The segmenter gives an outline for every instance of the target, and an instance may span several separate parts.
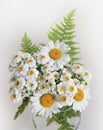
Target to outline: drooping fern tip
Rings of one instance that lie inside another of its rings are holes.
[[[25,98],[24,98],[21,105],[19,106],[17,111],[14,116],[14,120],[16,120],[25,110],[25,109],[29,104],[29,98],[27,97]]]

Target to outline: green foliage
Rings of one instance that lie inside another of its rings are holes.
[[[63,124],[57,129],[60,130],[74,130],[73,126],[74,128],[74,126],[69,124],[68,122],[63,122]]]
[[[57,122],[58,123],[60,127],[59,126],[58,130],[75,130],[73,128],[75,127],[71,124],[69,124],[68,119],[69,118],[75,117],[80,115],[80,112],[79,111],[75,111],[72,109],[72,105],[71,107],[67,106],[65,106],[61,108],[59,113],[55,114],[53,114],[52,118],[48,118],[47,121],[47,126],[54,122]]]
[[[22,103],[18,108],[17,112],[15,114],[14,119],[15,121],[18,117],[19,116],[23,113],[26,107],[28,106],[29,102],[29,98],[27,97],[25,98],[24,98]]]
[[[11,79],[11,82],[14,82],[16,79],[14,75]]]
[[[75,37],[76,36],[75,33],[74,28],[75,30],[74,18],[75,14],[75,10],[72,10],[65,18],[64,16],[64,20],[63,23],[62,21],[60,25],[58,24],[57,23],[55,28],[51,28],[51,30],[48,34],[49,41],[50,40],[51,40],[55,42],[58,40],[67,44],[72,49],[67,53],[69,54],[71,58],[71,62],[69,63],[74,63],[80,59],[81,58],[78,58],[75,56],[81,52],[78,51],[79,47],[78,49],[75,45],[78,43],[73,41],[73,40]]]
[[[39,49],[39,47],[37,45],[33,44],[31,40],[27,35],[27,33],[25,33],[23,39],[22,37],[21,50],[23,52],[30,53],[32,55],[38,51]]]

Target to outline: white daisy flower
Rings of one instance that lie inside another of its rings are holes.
[[[46,79],[42,76],[44,75],[39,74],[37,78],[37,82],[40,83],[44,81]]]
[[[32,90],[32,91],[36,90],[37,86],[37,82],[33,79],[29,79],[27,82],[27,86],[26,86],[28,90]]]
[[[15,72],[15,68],[21,65],[22,63],[22,55],[24,55],[20,52],[16,53],[15,53],[12,58],[12,60],[9,66],[9,70],[12,72]]]
[[[59,100],[61,107],[69,105],[67,106],[71,106],[73,102],[73,98],[70,96],[66,94],[62,94],[61,96],[60,94]]]
[[[37,63],[41,64],[45,64],[49,62],[49,56],[44,53],[40,53],[40,52],[36,55],[37,61]]]
[[[52,71],[46,71],[44,74],[45,80],[49,80],[49,79],[53,78],[53,73],[50,72]]]
[[[56,83],[55,83],[54,79],[50,79],[50,81],[49,79],[47,83],[48,89],[53,91],[56,87]]]
[[[85,110],[85,106],[86,108],[88,104],[88,99],[90,99],[89,90],[90,89],[83,89],[83,86],[80,86],[77,88],[77,92],[73,98],[74,99],[73,104],[73,108],[75,111],[79,111],[82,112],[80,111]]]
[[[69,105],[66,103],[68,102],[67,97],[69,97],[65,94],[64,94],[60,96],[60,103],[61,107]]]
[[[36,116],[37,112],[40,116],[48,118],[48,117],[52,117],[52,114],[54,114],[58,112],[59,112],[58,106],[58,102],[56,100],[54,95],[50,93],[46,92],[48,93],[36,93],[34,97],[31,97],[32,107],[32,111]]]
[[[53,77],[54,79],[58,79],[59,77],[59,73],[56,71],[53,72]]]
[[[50,66],[47,64],[46,64],[42,66],[42,70],[43,72],[50,71]]]
[[[52,66],[54,63],[55,69],[59,70],[58,69],[64,68],[62,67],[70,61],[70,57],[67,53],[70,49],[66,44],[62,43],[61,44],[58,40],[56,43],[53,43],[53,41],[49,41],[46,46],[45,46],[41,49],[41,53],[45,54],[45,55],[49,56],[49,62]]]
[[[43,72],[50,71],[54,71],[54,66],[49,64],[48,62],[47,64],[45,64],[41,67]]]
[[[86,88],[88,88],[89,84],[89,82],[87,81],[83,81],[81,85],[82,85]]]
[[[21,77],[17,79],[15,79],[17,80],[13,82],[13,85],[19,90],[23,89],[26,84],[25,79]]]
[[[15,64],[20,62],[22,59],[21,60],[23,53],[21,52],[17,52],[19,53],[15,53],[12,58],[13,58],[13,63],[15,63]]]
[[[35,68],[31,68],[33,69],[29,69],[27,72],[27,77],[25,78],[29,78],[27,79],[32,78],[33,78],[33,79],[38,77],[38,73],[39,73],[37,69]]]
[[[71,69],[72,69],[73,72],[77,74],[81,74],[83,70],[83,67],[79,64],[74,64]]]
[[[26,65],[21,65],[17,68],[16,69],[15,75],[20,76],[26,76],[26,74],[28,70],[28,66]]]
[[[39,86],[38,87],[38,88],[41,92],[45,92],[49,90],[47,90],[47,85],[46,84],[44,81],[40,82]]]
[[[61,81],[65,83],[70,84],[73,82],[72,78],[68,75],[62,75],[60,79]]]
[[[63,68],[62,73],[64,74],[62,75],[67,75],[71,77],[72,74],[70,69],[68,68]]]
[[[75,86],[79,86],[80,85],[80,81],[78,79],[74,78],[73,81],[73,82]]]
[[[26,62],[29,67],[36,67],[36,61],[34,60],[35,59],[31,57],[27,59]]]
[[[65,87],[67,87],[65,83],[61,82],[61,83],[57,85],[57,90],[60,95],[65,93],[67,88]]]
[[[20,103],[18,102],[22,101],[22,97],[20,91],[19,91],[16,89],[15,89],[11,92],[10,97],[14,104],[15,103]]]
[[[83,79],[87,81],[89,81],[92,77],[91,73],[87,70],[84,70],[82,73]]]
[[[66,94],[67,92],[70,96],[74,96],[77,92],[77,85],[76,87],[74,83],[71,83],[71,84],[67,86],[67,87]]]

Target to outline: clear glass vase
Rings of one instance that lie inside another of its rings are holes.
[[[47,125],[46,118],[42,117],[38,117],[32,114],[32,119],[34,127],[34,130],[57,130],[59,128],[59,124],[58,124],[55,122],[51,124],[48,126]],[[68,118],[68,122],[69,124],[74,126],[73,129],[73,130],[77,130],[79,126],[81,119],[81,113],[80,115],[72,118]]]

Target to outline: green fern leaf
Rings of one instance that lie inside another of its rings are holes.
[[[18,108],[17,112],[15,114],[14,119],[15,121],[18,117],[19,116],[23,113],[26,107],[28,106],[29,102],[29,98],[27,97],[25,98],[24,98],[22,103]]]
[[[77,55],[80,53],[76,50],[80,49],[76,47],[76,44],[78,44],[76,41],[75,43],[73,39],[76,37],[75,32],[74,28],[75,30],[74,18],[75,14],[75,10],[73,10],[68,14],[66,14],[68,15],[64,17],[64,21],[62,22],[60,23],[62,24],[56,24],[56,26],[54,29],[52,26],[50,32],[48,32],[48,36],[49,40],[51,40],[55,42],[58,40],[65,43],[65,44],[69,45],[71,49],[68,54],[71,56],[71,60],[70,63],[74,63],[78,61],[77,60],[81,59],[76,57],[78,56]]]
[[[73,125],[69,122],[68,121],[70,120],[67,120],[73,117],[79,117],[80,116],[80,112],[78,111],[74,111],[72,108],[72,106],[65,106],[61,108],[59,113],[53,114],[53,116],[52,117],[47,119],[47,126],[48,126],[54,122],[56,122],[60,125],[59,126],[58,130],[74,130],[74,125]]]
[[[32,55],[38,51],[39,49],[39,47],[37,45],[33,44],[31,40],[27,35],[27,33],[25,33],[23,38],[22,39],[21,47],[21,51],[24,52],[28,53]]]

